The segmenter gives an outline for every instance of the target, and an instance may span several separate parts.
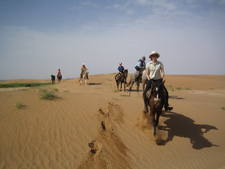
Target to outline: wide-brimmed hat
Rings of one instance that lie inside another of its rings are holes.
[[[82,65],[85,65],[85,63],[82,63]]]
[[[153,50],[149,56],[150,59],[153,55],[156,55],[158,59],[160,56],[160,54],[158,52],[154,51]]]

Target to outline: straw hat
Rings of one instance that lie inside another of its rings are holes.
[[[155,51],[154,52],[153,50],[149,56],[150,59],[153,55],[156,55],[158,59],[160,56],[160,54]]]

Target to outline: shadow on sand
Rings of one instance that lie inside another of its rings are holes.
[[[177,96],[169,96],[170,99],[173,99],[182,100],[186,98],[182,98]]]
[[[193,148],[198,150],[204,148],[206,148],[214,146],[218,146],[219,145],[214,145],[207,139],[203,136],[204,134],[213,129],[215,130],[219,130],[215,127],[210,125],[200,124],[196,124],[193,122],[195,121],[190,118],[178,113],[172,112],[165,112],[161,115],[164,117],[170,118],[164,122],[166,126],[159,126],[159,130],[167,131],[168,132],[168,136],[166,140],[162,140],[157,144],[160,145],[164,145],[168,142],[173,140],[174,136],[189,138]]]
[[[86,84],[91,86],[94,85],[92,86],[97,85],[102,85],[102,83],[88,83]]]

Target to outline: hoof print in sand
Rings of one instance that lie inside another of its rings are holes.
[[[106,130],[105,123],[106,122],[102,121],[101,124],[103,130]]]
[[[88,146],[91,148],[90,153],[95,154],[97,154],[95,153],[99,150],[99,146],[97,141],[95,140],[94,140],[90,143],[88,143]]]
[[[99,112],[104,115],[105,114],[101,108],[100,107]]]

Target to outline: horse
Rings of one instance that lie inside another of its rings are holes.
[[[140,77],[138,79],[137,76],[137,72],[136,72],[132,74],[131,75],[130,80],[127,85],[127,88],[129,85],[129,95],[130,97],[130,93],[134,83],[136,82],[137,86],[137,92],[139,96],[139,85],[142,81]],[[141,70],[140,73],[141,76],[143,71],[143,70]]]
[[[150,88],[146,94],[146,97],[149,98],[150,98],[148,102],[150,109],[150,117],[152,117],[152,123],[154,128],[154,132],[153,133],[155,137],[156,135],[156,127],[158,126],[159,118],[162,112],[162,110],[164,103],[164,85],[165,81],[161,81],[163,82],[152,82],[152,85],[151,90]]]
[[[128,69],[126,69],[123,71],[123,75],[119,74],[115,75],[115,78],[118,91],[119,91],[119,83],[120,85],[120,92],[122,89],[122,83],[124,83],[124,91],[126,91],[126,87],[125,89],[126,84],[125,86],[127,75],[128,77]]]
[[[84,72],[83,70],[82,76],[82,80],[81,78],[83,85],[84,83],[87,87],[87,84],[88,76],[89,72],[87,68]]]
[[[51,80],[53,85],[55,82],[55,75],[51,75]]]
[[[148,80],[146,75],[146,71],[144,70],[142,74],[142,79],[141,80],[143,87],[143,92],[144,92],[146,84],[147,84],[147,80]]]
[[[62,75],[61,74],[57,74],[58,83],[61,83]]]

